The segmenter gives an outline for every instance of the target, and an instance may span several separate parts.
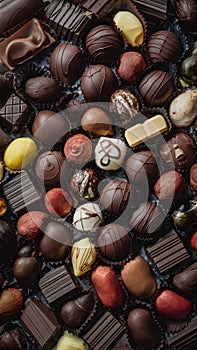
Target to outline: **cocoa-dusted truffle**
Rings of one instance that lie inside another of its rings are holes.
[[[62,92],[60,88],[54,79],[42,76],[32,78],[28,79],[25,85],[25,93],[33,102],[38,103],[42,103],[54,101],[58,99],[62,94]]]
[[[129,199],[130,191],[131,188],[129,183],[127,181],[115,180],[111,180],[103,189],[100,195],[100,202],[103,207],[110,213],[116,215],[120,215],[125,209],[127,205]]]
[[[155,63],[161,61],[169,61],[174,63],[175,62],[179,59],[180,55],[181,55],[182,47],[180,40],[178,36],[172,32],[164,30],[160,31],[158,31],[151,35],[151,36],[148,41],[147,46],[148,54],[150,59],[152,63]]]
[[[147,74],[142,80],[139,86],[139,90],[146,104],[150,106],[161,105],[169,98],[172,93],[174,89],[174,86],[173,81],[171,77],[167,72],[160,70],[154,70]]]
[[[44,212],[38,211],[29,211],[20,217],[17,223],[17,225],[18,233],[26,240],[30,241],[34,241],[36,238],[41,229],[45,219],[48,217],[48,214]]]
[[[92,143],[90,139],[86,136],[82,134],[78,134],[69,138],[66,142],[64,146],[64,154],[69,162],[77,164],[81,164],[86,162],[90,159],[92,152]]]
[[[146,63],[140,53],[134,51],[132,52],[127,52],[123,53],[120,57],[120,63],[117,71],[119,76],[122,80],[127,82],[132,83],[140,79],[144,70],[146,67]]]
[[[118,81],[113,71],[110,67],[104,65],[98,64],[100,65],[93,65],[87,68],[84,72],[81,79],[81,87],[85,100],[88,102],[104,101],[110,97],[110,96],[116,89],[118,85]]]
[[[172,170],[167,172],[166,172],[160,176],[160,177],[157,181],[154,186],[154,191],[157,198],[162,201],[167,201],[172,203],[173,200],[177,200],[179,196],[183,194],[185,187],[185,179],[182,174],[176,171]]]
[[[114,133],[112,125],[112,122],[109,116],[103,110],[99,108],[94,107],[89,109],[83,114],[81,121],[81,125],[83,129],[83,130],[88,131],[91,135],[96,136],[112,136]]]
[[[93,169],[87,168],[86,169],[82,169],[76,170],[71,180],[71,188],[74,192],[78,193],[80,197],[88,200],[92,200],[98,197],[98,187],[99,179],[96,173]]]
[[[173,166],[179,171],[185,170],[191,167],[195,162],[197,158],[196,151],[196,147],[195,143],[192,138],[188,135],[180,132],[176,134],[165,143],[162,147],[160,151],[161,157],[165,160],[167,164]]]
[[[75,81],[80,77],[85,67],[85,64],[82,53],[79,47],[73,44],[67,43],[60,43],[54,50],[51,55],[50,60],[50,68],[56,79],[68,86],[72,86]]]
[[[139,111],[140,107],[139,108],[139,103],[136,96],[132,94],[130,90],[126,89],[117,89],[111,96],[110,100],[111,104],[110,106],[110,110],[118,114],[120,121],[121,125],[125,126],[124,125],[130,122],[136,116]]]
[[[195,164],[191,167],[190,172],[190,187],[195,191],[197,191],[197,164]]]
[[[45,205],[49,213],[57,217],[64,217],[70,213],[72,209],[72,200],[69,194],[66,192],[61,188],[53,188],[47,192],[45,196]]]
[[[126,229],[120,225],[119,224],[111,223],[102,228],[101,232],[98,239],[98,245],[100,249],[102,254],[109,259],[113,261],[124,259],[127,255],[131,253],[132,243],[131,239]]]
[[[177,15],[179,20],[179,22],[183,30],[187,32],[197,32],[197,24],[196,20],[197,16],[197,4],[195,0],[176,0],[175,2]]]
[[[95,62],[102,63],[106,63],[110,61],[114,61],[118,58],[121,53],[123,49],[123,42],[119,35],[113,28],[108,25],[103,24],[97,26],[92,29],[91,30],[88,34],[85,41],[86,48],[90,56]]]

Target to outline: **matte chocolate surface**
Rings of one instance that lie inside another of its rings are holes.
[[[182,330],[175,334],[171,335],[168,339],[168,344],[170,347],[170,348],[178,350],[194,350],[196,349],[197,339],[197,318],[194,318],[187,326],[186,328]]]

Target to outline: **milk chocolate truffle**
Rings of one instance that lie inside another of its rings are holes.
[[[72,208],[72,200],[70,196],[70,195],[61,188],[53,188],[47,192],[45,196],[45,205],[50,214],[55,216],[58,217],[62,217],[66,216],[71,212]]]
[[[172,93],[174,89],[174,86],[173,81],[171,77],[167,72],[160,70],[154,70],[147,74],[142,80],[139,86],[139,90],[146,104],[150,106],[162,105],[169,98]]]
[[[123,126],[133,120],[133,119],[139,112],[140,106],[139,108],[139,103],[136,96],[132,94],[130,90],[126,89],[117,89],[111,96],[110,100],[111,104],[110,106],[110,110],[118,114],[120,121],[120,125]]]
[[[52,146],[61,139],[61,137],[67,133],[69,129],[69,126],[67,121],[61,114],[48,110],[41,110],[43,111],[39,111],[35,118],[33,122],[32,128],[32,132],[33,136],[37,138],[44,146],[52,145]]]
[[[128,158],[126,165],[126,172],[132,184],[136,186],[144,189],[155,182],[159,174],[159,171],[156,159],[154,154],[150,151],[142,151],[134,153]]]
[[[72,240],[72,234],[69,228],[65,227],[65,226],[55,222],[49,222],[44,231],[44,235],[41,240],[39,245],[40,251],[42,254],[46,259],[54,261],[62,259],[65,255],[67,248],[71,244]]]
[[[5,221],[1,219],[0,220],[0,260],[3,264],[3,262],[8,262],[10,258],[10,257],[14,256],[16,252],[16,237],[9,224]]]
[[[181,127],[186,128],[190,126],[193,122],[197,116],[197,89],[195,90],[188,90],[182,93],[175,98],[171,103],[169,109],[169,115],[172,122],[176,127]]]
[[[120,215],[125,209],[127,205],[129,199],[130,191],[131,188],[129,183],[127,181],[115,180],[111,180],[103,189],[101,192],[100,197],[100,202],[101,204],[104,208],[106,210],[110,213],[116,215]]]
[[[61,81],[64,84],[68,86],[72,86],[78,79],[81,75],[85,67],[85,64],[82,53],[79,47],[73,44],[68,43],[66,42],[67,43],[62,43],[57,46],[52,53],[50,59],[50,63],[49,63],[52,74],[53,73],[57,80]]]
[[[60,151],[48,151],[43,153],[42,153],[37,160],[36,164],[35,169],[36,174],[41,181],[47,186],[53,186],[51,187],[59,186],[61,183],[61,179],[66,178],[66,172],[67,168],[64,156],[63,155]]]
[[[118,85],[118,81],[113,71],[110,67],[103,65],[99,64],[97,65],[93,65],[87,68],[84,72],[81,79],[81,87],[85,100],[88,102],[104,101],[108,99],[110,96],[116,89]]]
[[[179,20],[179,22],[183,30],[187,32],[197,32],[197,24],[196,20],[197,16],[197,4],[195,0],[176,0],[175,2],[177,15]]]
[[[89,232],[94,231],[101,225],[103,220],[102,213],[98,205],[94,203],[86,203],[86,204],[79,206],[76,210],[73,217],[73,224],[75,228],[81,231],[85,232]]]
[[[174,276],[173,280],[173,284],[183,293],[188,297],[196,297],[197,293],[197,262],[193,263],[193,264],[186,268],[182,271]]]
[[[58,99],[62,94],[60,87],[58,85],[54,79],[42,76],[38,76],[38,77],[31,78],[26,82],[25,87],[25,92],[28,97],[34,102],[37,103],[41,103],[50,102]]]
[[[195,191],[197,191],[197,164],[195,164],[191,167],[190,172],[190,187]]]
[[[12,88],[11,83],[8,79],[6,79],[4,75],[0,74],[0,107],[4,105],[10,96],[12,92]]]
[[[66,142],[64,146],[64,154],[69,162],[77,164],[81,164],[86,162],[90,159],[92,152],[92,143],[90,139],[86,136],[82,134],[78,134],[69,138]]]
[[[65,324],[69,327],[74,328],[79,328],[85,321],[93,308],[94,304],[94,298],[92,292],[87,294],[79,297],[64,304],[61,309],[60,314],[61,318]]]
[[[93,169],[87,168],[86,169],[82,169],[76,170],[71,180],[71,189],[78,194],[79,194],[80,197],[88,200],[92,200],[98,197],[99,193],[98,192],[98,187],[99,179],[96,173]]]
[[[163,145],[160,151],[161,157],[165,160],[167,164],[173,166],[179,171],[185,170],[191,167],[195,162],[197,158],[196,151],[196,147],[195,143],[192,138],[188,135],[180,132],[176,134]]]
[[[133,51],[134,52],[127,52],[123,53],[120,57],[120,63],[117,71],[119,76],[122,80],[127,82],[132,83],[140,79],[145,68],[146,68],[146,64],[141,54],[137,52]]]
[[[44,212],[38,211],[29,211],[20,217],[17,223],[17,226],[18,232],[23,238],[24,239],[28,241],[34,241],[41,230],[42,228],[42,226],[46,218],[48,218],[48,214]]]
[[[129,327],[129,332],[132,338],[135,342],[137,346],[145,350],[150,350],[154,349],[158,347],[161,341],[161,332],[158,326],[153,318],[151,314],[148,310],[140,308],[136,308],[131,311],[130,312],[127,319],[128,329]]]
[[[172,32],[164,30],[160,31],[158,31],[151,35],[151,36],[148,41],[147,46],[148,54],[150,59],[152,63],[155,63],[161,61],[169,61],[175,63],[179,58],[181,54],[182,48],[182,46],[180,40],[178,36]]]
[[[138,18],[138,17],[133,14],[132,12],[128,11],[118,11],[114,17],[113,19],[117,27],[118,28],[122,31],[128,42],[130,44],[133,46],[138,46],[142,45],[144,38],[144,30],[142,24]]]
[[[86,38],[85,43],[86,48],[90,56],[95,62],[102,63],[108,63],[109,61],[113,61],[117,59],[121,53],[123,49],[123,42],[120,37],[118,33],[111,27],[108,25],[103,24],[95,27],[89,32]]]
[[[163,173],[157,181],[154,186],[154,191],[157,198],[162,201],[169,201],[172,203],[173,200],[177,200],[183,193],[185,188],[185,179],[182,174],[176,171],[175,172],[174,170]]]
[[[21,285],[25,288],[34,288],[37,283],[39,278],[40,270],[40,266],[36,258],[32,256],[30,257],[19,257],[15,262],[13,268],[14,276],[20,285]]]
[[[89,109],[83,114],[81,121],[81,125],[84,131],[88,131],[91,135],[96,136],[112,136],[114,133],[112,126],[112,122],[109,117],[103,110],[99,108],[94,107]]]
[[[101,252],[103,256],[104,256],[110,260],[114,261],[123,259],[128,255],[131,253],[132,246],[132,242],[130,237],[126,229],[120,225],[119,224],[111,223],[102,228],[101,232],[98,239],[98,245]]]
[[[147,237],[145,236],[147,235],[151,235],[157,232],[160,228],[162,224],[165,219],[165,216],[163,212],[159,206],[152,202],[149,202],[145,203],[141,203],[138,209],[133,212],[130,222],[132,229],[136,232],[141,236]]]
[[[120,168],[125,158],[127,149],[126,148],[126,144],[121,140],[116,138],[100,137],[100,138],[95,148],[95,161],[98,167],[99,167],[104,170],[116,170]]]

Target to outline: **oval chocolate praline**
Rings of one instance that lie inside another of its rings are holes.
[[[98,245],[100,249],[102,254],[109,259],[113,261],[124,259],[130,252],[131,254],[132,242],[130,236],[129,236],[127,231],[121,225],[113,223],[107,225],[102,229],[98,239]]]
[[[116,215],[120,215],[125,209],[127,205],[129,199],[130,191],[130,185],[127,181],[115,180],[111,180],[103,189],[101,192],[100,197],[100,202],[103,207],[110,213]]]
[[[36,258],[32,256],[30,257],[19,257],[15,262],[13,267],[14,275],[17,281],[24,287],[34,287],[36,284],[39,278],[40,268],[39,264]]]
[[[39,77],[35,77],[28,79],[25,85],[25,92],[28,97],[34,102],[37,103],[41,103],[54,101],[58,99],[62,94],[62,92],[60,88],[54,79],[42,76],[37,76]]]
[[[193,263],[193,264],[186,268],[182,271],[174,276],[173,280],[173,284],[183,293],[188,297],[196,297],[197,295],[197,262]]]

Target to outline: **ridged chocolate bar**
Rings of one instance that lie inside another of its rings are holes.
[[[193,350],[197,349],[197,318],[195,318],[188,324],[186,328],[179,332],[170,336],[168,339],[168,344],[171,350]]]
[[[43,349],[47,350],[51,349],[55,345],[60,334],[60,330],[61,326],[56,319],[52,311],[40,301],[35,299],[33,299],[28,301],[22,314],[21,318],[21,322],[28,332],[32,337]]]
[[[112,11],[116,8],[119,9],[122,1],[120,0],[115,1],[113,0],[104,0],[100,1],[96,0],[85,0],[82,2],[82,6],[88,10],[94,13],[96,16],[101,18],[102,17],[108,14],[110,13],[108,12],[114,12]]]
[[[85,342],[89,345],[91,349],[98,350],[106,350],[108,349],[117,342],[126,331],[126,329],[124,325],[109,312],[107,312],[101,316],[98,320],[91,328],[87,333],[82,336]]]
[[[179,236],[174,231],[174,233],[167,236],[160,241],[156,242],[153,246],[145,248],[147,254],[153,262],[155,265],[157,269],[160,274],[166,273],[173,268],[177,267],[180,263],[183,263],[190,259],[190,256],[183,243]]]
[[[3,185],[3,191],[9,204],[14,211],[15,211],[17,215],[18,213],[26,211],[28,209],[30,210],[35,209],[39,210],[38,207],[41,200],[41,196],[35,187],[26,171],[24,170],[19,174],[17,175],[11,180],[7,183]]]
[[[48,303],[50,304],[58,300],[62,297],[68,296],[70,293],[75,291],[79,288],[78,287],[73,280],[70,274],[67,270],[65,266],[64,265],[62,266],[57,268],[47,273],[41,278],[39,282],[39,286]]]
[[[45,16],[45,19],[50,26],[55,30],[57,35],[66,40],[76,44],[80,41],[81,38],[84,38],[92,26],[93,21],[92,20],[93,15],[90,11],[84,10],[78,5],[66,0],[56,0],[51,3],[47,8]]]
[[[148,15],[156,17],[160,19],[164,19],[164,21],[167,17],[168,1],[169,0],[133,0],[134,3],[142,14]]]

